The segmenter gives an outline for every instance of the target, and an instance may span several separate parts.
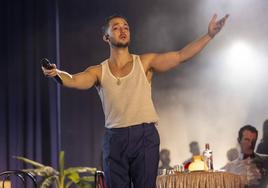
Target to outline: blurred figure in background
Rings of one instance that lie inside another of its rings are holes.
[[[162,169],[170,170],[174,169],[170,166],[170,151],[167,149],[162,149],[160,152],[160,160],[159,171],[163,170]]]
[[[261,155],[254,152],[255,146],[258,136],[258,132],[256,128],[250,125],[245,125],[247,126],[244,126],[239,130],[238,139],[237,139],[241,150],[237,159],[226,164],[223,168],[225,171],[236,174],[244,176],[247,178],[247,188],[267,188],[268,179],[267,172],[268,168],[267,161],[267,156]]]
[[[268,119],[264,121],[263,126],[263,137],[260,143],[257,148],[256,152],[262,154],[268,154]]]
[[[233,161],[239,157],[239,152],[237,148],[232,148],[228,150],[226,156],[227,154],[227,158],[229,162]]]
[[[192,162],[193,156],[197,156],[200,155],[200,149],[199,145],[197,141],[192,141],[189,145],[189,149],[191,150],[189,150],[192,155],[191,157],[183,162],[184,168],[186,170],[187,170],[191,162]]]

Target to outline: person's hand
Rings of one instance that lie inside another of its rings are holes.
[[[253,164],[251,159],[246,159],[244,160],[234,161],[227,164],[223,169],[228,172],[243,176],[245,177],[248,185],[254,185],[259,184],[259,180],[260,180],[262,176],[259,170],[254,162]]]
[[[42,66],[42,70],[44,75],[48,77],[52,77],[56,76],[58,72],[56,71],[58,71],[57,68],[55,64],[50,64],[52,65],[52,69],[46,69],[46,68]]]
[[[245,160],[245,161],[247,164],[247,176],[248,184],[250,185],[254,185],[259,184],[259,180],[260,180],[262,176],[260,171],[256,165],[257,164],[252,163],[252,161],[250,160]]]
[[[226,21],[229,16],[227,13],[224,17],[217,21],[216,18],[217,20],[217,14],[214,14],[210,22],[209,21],[208,31],[208,35],[212,38],[222,29]]]

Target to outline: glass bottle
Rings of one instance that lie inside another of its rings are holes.
[[[210,147],[208,143],[205,145],[205,149],[203,153],[204,161],[208,171],[213,171],[213,158],[212,149],[211,151]]]

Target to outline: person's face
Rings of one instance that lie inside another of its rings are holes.
[[[200,155],[200,149],[198,144],[193,144],[192,146],[191,144],[190,151],[191,152],[193,156],[198,155]]]
[[[244,130],[242,134],[242,137],[239,143],[241,148],[241,151],[243,154],[250,155],[254,152],[255,145],[257,140],[257,134],[248,130]]]
[[[160,159],[161,160],[163,164],[169,164],[170,162],[170,153],[168,152],[163,152],[162,154],[161,152]]]
[[[129,26],[125,19],[121,18],[115,18],[111,20],[110,19],[109,26],[107,31],[107,35],[108,41],[112,46],[112,47],[116,47],[123,48],[128,47],[128,45],[130,41],[130,35]]]

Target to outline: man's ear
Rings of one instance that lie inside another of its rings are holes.
[[[240,143],[241,139],[238,137],[237,139],[238,143]]]
[[[109,42],[109,36],[110,35],[106,34],[104,36],[103,34],[103,39],[105,42]]]

